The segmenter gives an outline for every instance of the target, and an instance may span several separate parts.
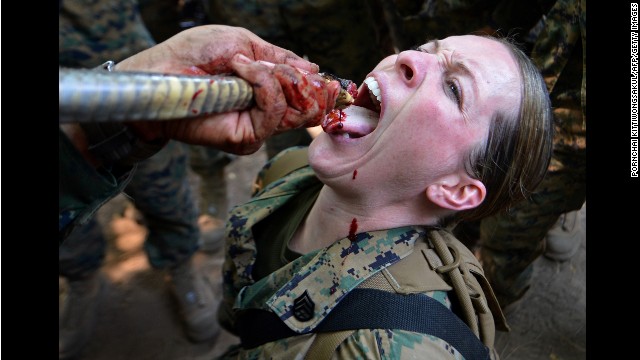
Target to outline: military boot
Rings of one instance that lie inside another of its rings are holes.
[[[77,356],[87,343],[92,333],[94,327],[96,316],[96,312],[103,289],[103,280],[98,271],[82,279],[68,281],[68,285],[59,314],[59,359],[71,359]]]
[[[200,250],[210,253],[216,252],[224,246],[224,237],[225,225],[224,221],[216,217],[214,217],[208,214],[203,214],[199,216],[198,223],[200,230]]]
[[[569,260],[576,254],[586,235],[585,227],[586,203],[580,210],[572,211],[561,215],[555,225],[549,231],[546,237],[546,248],[544,254],[546,257],[559,262],[563,262]]]
[[[201,342],[215,338],[219,334],[220,330],[216,315],[219,300],[214,293],[213,288],[203,275],[196,270],[191,259],[176,267],[170,271],[171,279],[171,289],[177,301],[181,317],[184,324],[187,336],[194,342]]]

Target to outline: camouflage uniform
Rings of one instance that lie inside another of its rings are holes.
[[[153,157],[138,164],[131,179],[122,190],[129,195],[136,208],[144,214],[146,224],[149,230],[144,246],[150,263],[155,268],[171,267],[189,258],[198,249],[199,230],[197,223],[198,212],[186,174],[187,153],[184,144],[171,141]],[[74,233],[61,244],[59,251],[59,270],[61,275],[68,277],[87,275],[100,267],[104,258],[105,242],[102,231],[90,227],[100,227],[87,212],[87,225],[78,231],[86,235],[78,235]],[[70,202],[77,190],[76,184],[68,184],[76,188],[66,191],[60,190],[60,209],[70,208],[70,204],[79,204]],[[84,208],[96,210],[105,201],[120,193],[120,188],[112,187],[107,198],[99,198],[91,204],[82,204]],[[61,184],[67,183],[65,174],[79,174],[77,167],[75,173],[71,169],[61,172]],[[84,185],[89,189],[99,189],[98,185],[102,183],[92,179]],[[61,157],[61,167],[67,161]]]
[[[305,57],[319,65],[321,71],[332,73],[360,84],[364,79],[367,73],[377,65],[381,59],[394,52],[387,34],[381,10],[377,3],[366,0],[352,0],[348,1],[334,0],[203,0],[209,20],[214,23],[245,27],[267,41]],[[305,129],[298,129],[271,137],[266,142],[267,156],[271,158],[285,148],[298,145],[308,145],[312,139]]]
[[[221,220],[226,219],[228,210],[227,191],[227,181],[225,175],[225,167],[234,160],[237,156],[217,149],[203,146],[193,145],[189,145],[189,161],[190,169],[200,177],[200,191],[198,201],[198,205],[200,214],[205,214]]]
[[[153,39],[140,20],[135,1],[121,1],[109,2],[98,0],[65,0],[60,2],[59,21],[59,66],[93,68],[108,59],[119,61],[154,44]],[[102,169],[96,170],[87,163],[60,130],[59,135],[59,163],[60,177],[59,200],[59,219],[60,243],[67,237],[74,227],[89,222],[96,210],[105,202],[121,192],[131,179],[131,168],[108,172]],[[98,267],[102,258],[103,247],[98,244],[104,240],[95,238],[98,245],[87,251],[85,261],[78,259],[79,269],[67,272],[81,272]],[[83,229],[87,233],[102,234],[88,229]],[[95,222],[90,222],[87,226],[95,226]],[[69,269],[76,267],[70,264]],[[62,265],[60,271],[65,272]],[[84,174],[80,178],[77,174]],[[65,249],[60,250],[66,253]]]
[[[274,312],[287,327],[298,332],[303,332],[314,329],[352,289],[367,287],[383,278],[382,273],[409,256],[419,244],[427,242],[428,230],[420,226],[409,226],[391,229],[357,233],[354,239],[344,238],[327,247],[301,256],[275,271],[261,277],[254,274],[257,262],[271,256],[272,252],[260,253],[254,235],[255,225],[262,221],[269,221],[268,216],[286,204],[296,200],[296,195],[306,191],[317,192],[322,185],[309,166],[305,166],[269,184],[246,203],[235,207],[230,213],[226,231],[227,235],[226,254],[223,270],[224,298],[219,311],[220,322],[231,332],[238,333],[237,312],[249,309],[259,309]],[[462,355],[452,346],[438,337],[409,331],[393,329],[358,329],[341,343],[332,358],[451,359],[462,359]],[[277,340],[249,349],[234,345],[221,358],[247,359],[278,358],[300,358],[307,353],[317,334],[310,333]],[[417,291],[436,300],[450,310],[452,306],[449,296],[451,287],[438,278],[442,284]],[[310,319],[301,319],[291,311],[300,295],[309,297],[315,306]],[[266,164],[263,170],[268,169],[284,152]],[[271,242],[276,240],[269,237],[263,240]],[[418,269],[411,269],[411,273],[420,273]],[[296,210],[303,206],[296,202]]]
[[[401,50],[405,50],[413,46],[422,44],[432,39],[441,39],[449,36],[466,34],[495,35],[494,32],[511,37],[518,43],[524,43],[527,31],[548,11],[552,4],[553,0],[530,0],[524,1],[502,0],[424,0],[422,3],[410,0],[380,0],[396,16],[390,16],[390,30],[397,33],[394,44]]]
[[[186,145],[172,141],[154,156],[137,164],[133,176],[128,183],[122,180],[119,187],[109,184],[109,189],[95,192],[105,196],[89,203],[83,198],[72,196],[82,187],[61,185],[74,175],[71,164],[78,164],[70,161],[72,150],[59,153],[60,167],[69,170],[61,173],[60,206],[61,234],[65,224],[80,216],[80,223],[86,222],[94,211],[107,200],[116,195],[126,183],[125,192],[132,196],[132,201],[143,214],[149,228],[149,232],[145,246],[151,265],[157,268],[173,267],[188,259],[197,250],[200,232],[197,222],[198,210],[187,177],[188,154]],[[109,59],[118,61],[153,46],[155,42],[142,22],[135,0],[110,1],[92,0],[63,0],[59,18],[59,66],[91,68]],[[86,238],[82,241],[71,240],[62,244],[59,253],[60,273],[66,276],[94,271],[100,266],[104,250],[104,241],[101,232],[88,229],[81,230],[95,235],[90,240]],[[99,182],[86,182],[84,188],[98,190],[107,186]],[[81,173],[97,172],[86,167]],[[86,226],[96,226],[97,222],[91,221]]]
[[[461,0],[426,0],[421,3],[410,0],[380,0],[384,3],[388,3],[395,12],[397,20],[391,25],[398,34],[396,38],[396,45],[401,51],[406,50],[413,46],[423,44],[432,39],[441,39],[451,35],[465,34],[483,27],[488,23],[491,12],[497,1]]]
[[[181,25],[180,9],[178,0],[138,0],[139,3],[140,15],[146,27],[156,42],[161,43],[184,29]]]
[[[544,239],[548,231],[556,222],[561,214],[580,209],[586,198],[586,30],[586,4],[584,0],[558,0],[546,18],[543,29],[534,45],[531,57],[541,70],[550,93],[553,109],[555,126],[554,151],[548,173],[529,200],[515,205],[508,214],[503,214],[482,220],[480,230],[481,257],[485,271],[502,305],[505,306],[523,296],[528,288],[532,274],[532,262],[544,252]]]
[[[59,66],[92,68],[108,60],[119,61],[156,44],[142,21],[138,9],[137,0],[104,1],[100,0],[64,0],[59,15]]]
[[[108,172],[102,169],[94,169],[83,157],[63,132],[59,130],[59,227],[59,242],[62,246],[64,241],[75,228],[85,225],[93,218],[95,211],[107,201],[123,191],[124,187],[130,182],[133,168],[118,169]],[[92,263],[100,263],[102,256],[102,248],[99,243],[92,253],[97,254],[97,258],[90,261]],[[91,233],[91,229],[84,229],[85,232]]]

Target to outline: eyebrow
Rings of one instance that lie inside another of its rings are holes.
[[[426,42],[428,43],[422,44],[425,45],[434,44],[435,49],[435,53],[437,53],[439,51],[440,47],[440,41],[437,39],[433,39],[435,40],[430,40]],[[422,45],[421,45],[417,45],[413,47],[413,50],[421,51],[423,52],[427,52],[426,49],[423,48]]]
[[[474,74],[473,73],[465,63],[461,61],[453,61],[452,64],[455,68],[462,72],[471,77],[475,80]],[[439,52],[441,47],[441,43],[439,40],[435,39],[435,40],[428,41],[425,45],[433,44],[434,48],[434,53],[438,53]],[[428,52],[425,49],[418,45],[417,50],[424,52]],[[452,52],[452,56],[454,53],[456,52]]]
[[[435,48],[435,53],[439,52],[441,46],[440,45],[440,41],[437,39],[433,39],[435,40],[428,41],[426,45],[431,44],[433,44]]]
[[[454,69],[462,73],[471,79],[471,83],[473,98],[475,98],[478,90],[477,85],[477,79],[474,74],[464,61],[453,59],[454,57],[455,51],[452,51],[451,57],[453,60],[451,64]],[[441,46],[441,42],[437,39],[429,41],[424,45],[433,44],[434,48],[434,53],[439,53]],[[419,51],[427,52],[425,48],[419,47],[418,48]]]
[[[466,63],[460,60],[454,60],[452,63],[453,67],[465,74],[472,79],[473,83],[476,84],[477,82],[475,75],[466,64]],[[452,59],[453,57],[453,53],[452,53]]]

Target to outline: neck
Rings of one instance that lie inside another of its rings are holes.
[[[299,226],[289,244],[290,249],[301,254],[305,254],[318,249],[326,247],[337,241],[347,237],[354,237],[358,233],[369,231],[388,229],[411,225],[422,225],[435,224],[438,219],[423,207],[404,203],[382,204],[361,199],[345,198],[340,196],[327,186],[323,186],[317,199],[306,217]]]

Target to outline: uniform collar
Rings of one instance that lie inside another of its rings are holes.
[[[306,167],[289,174],[285,180],[278,180],[269,185],[248,202],[235,208],[230,217],[233,229],[246,229],[246,233],[231,231],[231,247],[246,254],[235,259],[237,269],[239,292],[235,300],[235,308],[263,308],[265,298],[268,307],[273,311],[293,330],[299,332],[306,332],[314,329],[349,292],[372,275],[406,257],[412,252],[415,241],[426,234],[426,229],[418,226],[410,226],[392,229],[358,233],[354,242],[346,237],[327,247],[301,257],[257,282],[252,284],[249,273],[256,255],[250,229],[254,224],[270,214],[302,189],[318,181],[310,167]],[[311,315],[309,319],[299,320],[294,314],[296,307],[299,311],[301,307]],[[250,218],[243,215],[250,213]]]
[[[310,259],[304,257],[298,260],[307,262],[291,275],[288,281],[270,297],[266,304],[293,330],[299,332],[307,332],[315,328],[348,293],[366,279],[410,254],[417,239],[425,235],[425,230],[420,227],[409,226],[395,229],[358,233],[355,242],[345,238],[319,251]],[[277,277],[279,271],[267,277]],[[290,264],[295,269],[297,261]],[[269,282],[277,280],[273,279],[263,279]]]

